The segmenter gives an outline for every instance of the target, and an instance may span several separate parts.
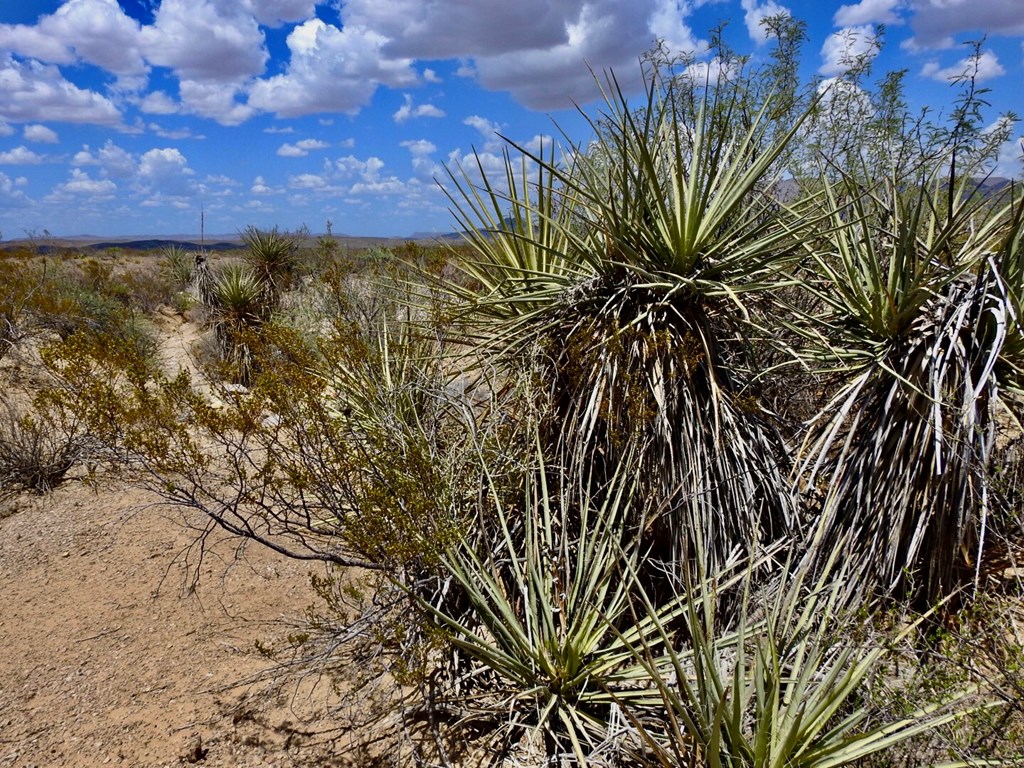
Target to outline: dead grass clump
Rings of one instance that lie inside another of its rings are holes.
[[[84,456],[87,440],[85,431],[77,421],[71,421],[27,406],[13,398],[5,397],[0,400],[0,499],[25,491],[43,495],[61,484],[69,472]]]

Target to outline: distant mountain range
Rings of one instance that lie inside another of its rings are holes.
[[[142,251],[153,251],[172,246],[223,252],[243,249],[241,233],[227,234],[207,235],[205,239],[197,235],[174,235],[119,237],[102,237],[88,234],[59,237],[39,237],[12,239],[0,243],[0,249],[30,245],[40,254],[59,252],[70,249],[94,251],[102,251],[115,248]],[[406,236],[378,237],[364,237],[337,235],[332,236],[342,247],[365,248],[376,246],[390,246],[410,241],[428,244],[463,240],[463,233],[456,231],[439,233],[418,231]],[[1022,181],[999,177],[987,177],[978,181],[978,190],[985,198],[1000,194],[1013,184],[1021,185]],[[794,200],[799,194],[799,183],[793,179],[785,179],[775,183],[773,193],[779,200],[786,202]],[[310,235],[316,240],[323,235]]]
[[[174,246],[192,250],[204,249],[215,252],[226,252],[244,249],[241,237],[237,235],[221,235],[207,236],[205,240],[195,235],[171,235],[104,238],[92,235],[74,235],[59,237],[38,237],[7,240],[0,244],[0,249],[23,247],[28,246],[41,255],[73,250],[82,251],[103,251],[115,248],[140,251],[155,251]],[[426,244],[460,237],[458,233],[415,233],[407,237],[356,237],[336,234],[333,238],[342,247],[359,249],[377,246],[389,246],[412,240]],[[315,240],[321,236],[311,236]]]

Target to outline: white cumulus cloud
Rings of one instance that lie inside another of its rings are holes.
[[[348,0],[341,6],[344,24],[374,31],[387,42],[381,46],[382,55],[394,58],[458,59],[462,62],[456,75],[476,78],[485,89],[508,91],[520,103],[535,109],[561,108],[590,101],[598,96],[598,88],[587,66],[598,72],[614,68],[627,91],[639,84],[639,57],[650,48],[655,37],[661,37],[672,47],[688,50],[702,47],[685,23],[694,3],[687,0],[562,0],[553,3],[548,0],[479,0],[469,3],[452,0]]]
[[[121,124],[121,114],[112,101],[102,95],[79,87],[65,79],[57,67],[36,61],[18,61],[8,54],[0,59],[0,120],[19,122],[38,121],[84,123],[117,126]]]
[[[178,103],[166,93],[160,90],[156,90],[149,93],[139,100],[138,106],[141,111],[148,114],[174,114],[180,111]]]
[[[445,117],[445,113],[442,110],[431,104],[414,105],[411,95],[405,93],[404,98],[404,104],[392,116],[395,122],[402,123],[412,118],[422,117],[439,118]]]
[[[67,182],[57,185],[47,199],[51,201],[59,201],[77,197],[87,197],[94,201],[113,198],[117,190],[117,185],[109,179],[93,179],[85,172],[78,168],[72,168],[71,177]]]
[[[835,13],[833,19],[836,26],[843,27],[855,26],[873,23],[898,24],[902,23],[902,17],[897,13],[906,6],[907,0],[860,0],[860,2],[841,6]]]
[[[259,23],[268,26],[276,26],[284,22],[299,22],[314,16],[316,12],[316,0],[252,0],[252,10]]]
[[[163,148],[146,151],[139,159],[137,179],[142,189],[147,193],[174,196],[183,196],[192,194],[195,190],[194,172],[189,168],[187,160],[177,148]]]
[[[308,155],[310,151],[321,150],[326,148],[330,145],[324,141],[312,139],[304,139],[293,144],[287,143],[283,144],[277,151],[277,155],[285,157],[304,157]]]
[[[363,161],[351,155],[337,159],[334,163],[334,168],[343,179],[357,177],[367,182],[375,182],[379,180],[381,171],[385,165],[384,161],[374,155]]]
[[[828,37],[822,47],[821,54],[823,62],[819,69],[820,73],[826,76],[841,75],[863,63],[869,62],[878,55],[880,49],[873,25],[864,25],[841,29]]]
[[[242,101],[240,87],[236,84],[194,80],[181,80],[179,87],[183,107],[190,112],[213,119],[224,125],[232,126],[241,124],[251,117],[254,111],[248,104]]]
[[[59,140],[56,132],[46,126],[38,124],[24,126],[23,135],[26,141],[41,143],[58,143]]]
[[[327,181],[321,176],[314,174],[307,173],[305,174],[300,174],[289,177],[289,186],[293,189],[298,189],[313,190],[322,189],[328,186]]]
[[[915,36],[908,46],[919,48],[947,48],[953,45],[955,36],[967,32],[994,35],[1024,35],[1024,3],[1019,0],[913,0],[914,15],[911,20],[911,26]]]
[[[412,157],[412,164],[414,175],[418,178],[425,180],[431,180],[444,174],[444,168],[433,159],[432,155],[436,152],[437,148],[432,142],[424,139],[402,141],[400,145],[408,150]]]
[[[479,133],[484,140],[483,149],[492,152],[499,150],[504,143],[500,135],[503,126],[479,115],[471,115],[463,121],[464,124],[473,128]]]
[[[30,201],[22,190],[18,188],[20,185],[5,174],[0,171],[0,204],[7,208],[20,208],[29,205]]]
[[[771,17],[783,15],[787,16],[791,15],[790,9],[773,0],[766,0],[762,2],[755,0],[741,0],[741,5],[744,12],[744,22],[751,40],[760,43],[767,41],[768,33],[763,24],[764,20]]]
[[[24,146],[19,146],[11,150],[0,153],[0,164],[7,165],[33,165],[43,162],[43,158],[31,150]]]
[[[684,20],[690,11],[690,3],[686,0],[657,0],[648,21],[648,27],[653,37],[660,38],[672,51],[695,53],[705,50],[708,43],[695,37],[691,29]]]
[[[354,113],[367,104],[379,85],[399,87],[415,84],[418,78],[410,59],[389,59],[382,56],[381,49],[386,40],[374,30],[347,25],[341,30],[318,19],[311,19],[292,30],[286,39],[291,57],[285,72],[256,82],[249,92],[249,104],[253,107],[285,117],[293,117],[322,112],[343,112]]]
[[[1005,74],[1005,70],[994,53],[990,51],[983,51],[976,57],[972,56],[964,58],[955,64],[942,68],[937,62],[931,61],[927,62],[922,69],[921,75],[941,82],[955,81],[967,77],[974,76],[976,82],[980,83]]]
[[[141,39],[147,59],[154,64],[171,68],[183,79],[202,82],[237,83],[262,73],[269,56],[262,31],[246,4],[213,0],[162,0],[156,14],[154,24],[141,29]]]
[[[72,164],[78,166],[99,166],[104,177],[123,178],[129,178],[135,175],[137,171],[137,162],[131,153],[108,140],[104,146],[93,152],[87,144],[73,156]]]
[[[74,52],[75,56],[119,75],[140,75],[148,70],[142,54],[140,35],[141,25],[125,14],[116,0],[67,0],[54,14],[41,18],[37,27],[38,31],[49,38],[61,42]]]
[[[264,177],[261,175],[255,178],[249,190],[251,194],[258,195],[265,195],[274,194],[277,190],[268,185]]]

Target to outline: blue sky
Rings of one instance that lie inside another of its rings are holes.
[[[6,240],[31,234],[124,236],[197,233],[201,206],[209,233],[234,233],[249,226],[323,229],[331,219],[335,233],[396,236],[453,229],[446,199],[434,180],[476,150],[486,167],[497,168],[502,145],[497,132],[529,147],[560,129],[574,139],[586,138],[585,123],[570,105],[594,103],[595,85],[586,64],[598,71],[610,68],[628,85],[637,83],[640,57],[656,37],[706,63],[707,31],[725,21],[730,44],[756,61],[766,54],[757,20],[783,12],[807,22],[810,39],[804,50],[805,76],[841,77],[843,55],[885,26],[885,45],[875,61],[875,75],[904,68],[911,106],[946,113],[956,93],[948,80],[964,69],[970,41],[984,38],[978,76],[993,103],[987,121],[1006,111],[1024,111],[1024,0],[854,0],[847,4],[817,0],[291,0],[0,0],[0,233]],[[1021,126],[1001,153],[997,174],[1020,176]]]

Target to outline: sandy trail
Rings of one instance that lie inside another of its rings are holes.
[[[23,496],[0,508],[0,684],[0,766],[177,766],[205,751],[204,766],[310,766],[345,764],[332,758],[331,723],[324,715],[330,692],[325,684],[300,694],[265,696],[262,687],[225,688],[268,667],[269,662],[256,651],[256,640],[273,645],[289,632],[281,620],[298,617],[315,599],[309,584],[310,567],[251,547],[237,560],[233,541],[215,542],[201,565],[197,590],[186,590],[191,574],[182,557],[196,537],[179,511],[153,505],[154,496],[114,483],[95,489],[73,479],[48,496]],[[168,318],[160,322],[167,341],[163,353],[167,362],[184,359],[196,332]]]

